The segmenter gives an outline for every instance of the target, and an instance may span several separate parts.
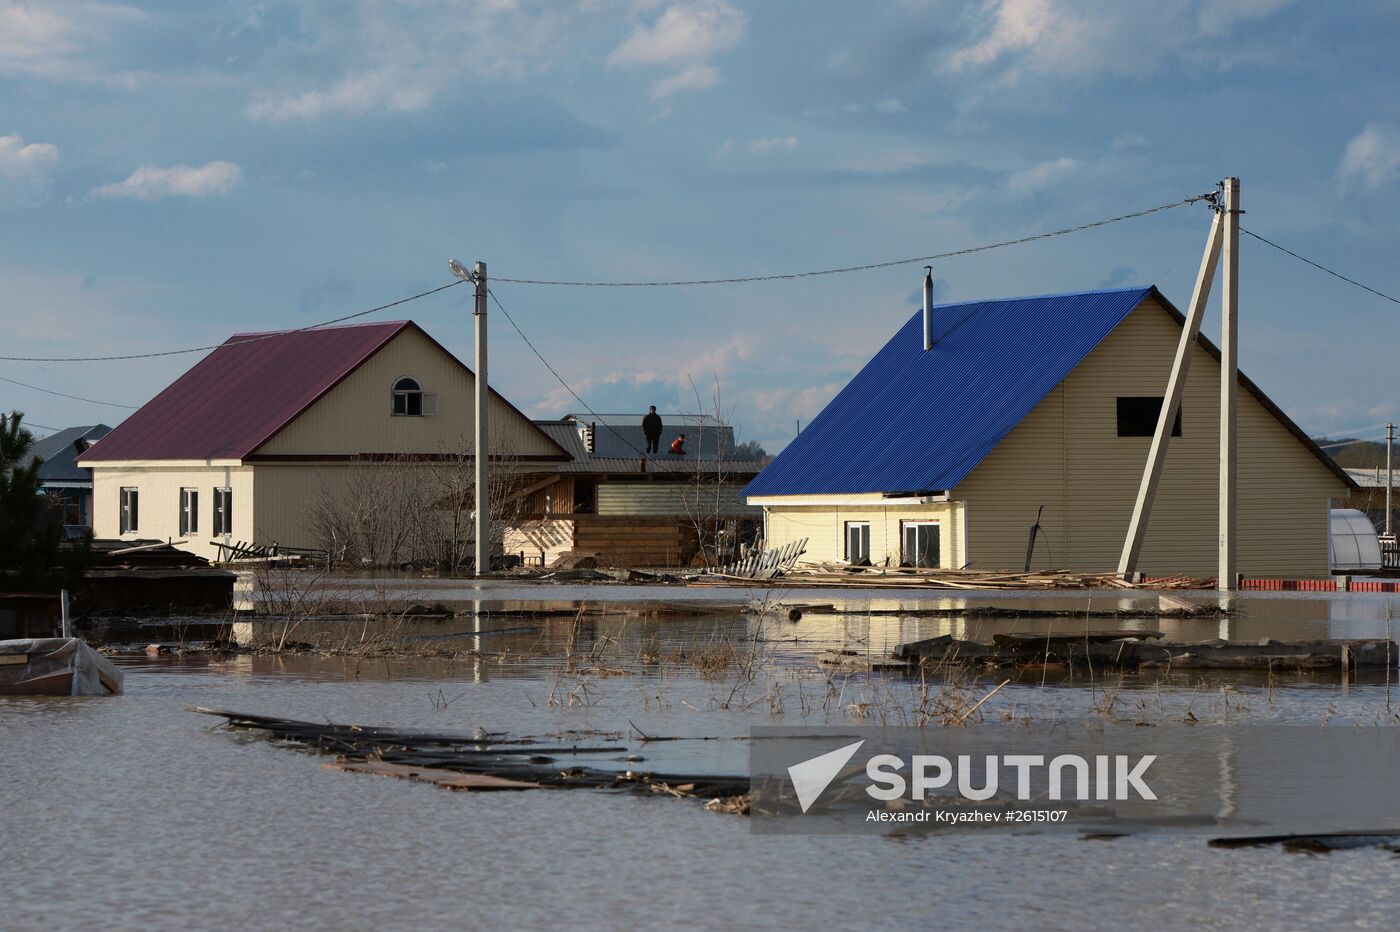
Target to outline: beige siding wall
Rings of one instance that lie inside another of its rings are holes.
[[[180,540],[180,490],[185,487],[198,489],[198,532],[187,536],[182,548],[212,559],[217,555],[217,547],[212,543],[214,488],[225,487],[232,488],[233,508],[232,540],[251,540],[254,536],[254,480],[252,467],[106,467],[96,464],[94,470],[94,537],[108,538]],[[125,487],[138,489],[138,529],[133,533],[120,535],[120,490]]]
[[[962,509],[958,503],[933,503],[924,505],[886,506],[863,504],[844,506],[815,505],[773,506],[766,508],[766,547],[780,547],[802,538],[809,539],[801,562],[845,562],[845,527],[847,522],[864,521],[870,524],[870,557],[872,563],[899,565],[903,520],[934,520],[940,523],[940,559],[942,567],[959,567],[964,563]]]
[[[729,516],[747,516],[758,517],[761,513],[760,508],[747,506],[739,495],[743,484],[727,484],[719,488],[712,484],[705,484],[699,487],[692,483],[680,482],[624,482],[603,482],[597,486],[596,513],[600,515],[689,515],[712,516],[717,513]]]
[[[472,450],[474,378],[449,355],[416,330],[409,329],[396,338],[256,452],[260,454],[299,455],[385,453],[431,453]],[[494,452],[509,455],[559,455],[559,451],[530,422],[495,395],[489,412]],[[426,393],[437,394],[437,414],[421,417],[396,417],[391,414],[392,385],[403,376],[413,377]]]
[[[1181,327],[1150,297],[1121,324],[982,462],[952,496],[970,503],[969,550],[974,568],[1018,568],[1023,564],[1027,535],[1040,504],[1045,506],[1035,566],[1106,572],[1116,568],[1151,438],[1119,438],[1116,429],[1116,397],[1163,395]],[[1327,499],[1345,495],[1344,485],[1249,392],[1239,390],[1239,571],[1250,576],[1320,576],[1328,573]],[[1200,346],[1196,346],[1182,404],[1182,437],[1172,438],[1138,569],[1154,575],[1182,574],[1214,575],[1216,568],[1220,364]]]

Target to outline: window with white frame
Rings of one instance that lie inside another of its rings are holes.
[[[941,565],[940,528],[939,523],[934,521],[904,521],[902,525],[902,565],[916,567],[937,567]]]
[[[120,512],[119,521],[120,533],[124,535],[137,532],[139,525],[139,494],[137,488],[123,486],[120,490],[119,507]]]
[[[227,535],[232,533],[232,490],[226,487],[213,489],[213,527],[212,531],[214,535]]]
[[[870,560],[870,523],[865,521],[847,521],[845,525],[845,560],[851,564],[868,564]]]
[[[198,490],[194,488],[180,488],[179,534],[183,536],[198,533]]]

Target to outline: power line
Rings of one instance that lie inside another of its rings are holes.
[[[1386,427],[1388,422],[1379,422],[1375,424],[1349,428],[1345,429],[1336,429],[1328,431],[1320,436],[1326,437],[1326,436],[1351,437],[1359,436],[1364,432],[1373,432]]]
[[[208,351],[227,346],[241,345],[282,336],[288,333],[297,333],[318,329],[392,308],[463,284],[462,280],[455,280],[447,284],[375,307],[326,321],[299,328],[271,332],[232,342],[174,350],[122,355],[78,357],[44,357],[0,356],[0,361],[45,362],[87,362],[128,360],[161,357]]]
[[[19,386],[47,394],[88,403],[134,410],[140,406],[97,400],[69,394],[48,389],[0,376],[0,381]]]
[[[1325,451],[1330,451],[1357,444],[1364,443],[1370,443],[1380,446],[1384,441],[1380,439],[1373,439],[1362,438],[1343,441],[1335,443],[1322,443],[1318,444],[1319,448]]]
[[[40,424],[30,421],[22,421],[20,426],[24,428],[31,427],[56,432],[61,429],[45,425]]]
[[[494,282],[530,285],[584,287],[664,287],[735,284],[798,279],[881,269],[966,255],[1076,233],[1148,215],[1216,197],[1215,191],[1158,206],[1063,229],[1040,233],[1016,239],[924,256],[882,261],[860,265],[812,271],[728,278],[661,281],[573,281],[526,279],[492,276]]]
[[[640,450],[592,409],[545,358],[524,333],[501,303],[492,290],[488,288],[488,293],[498,308],[526,345],[555,378],[596,421],[601,421],[606,428],[623,443],[640,456],[646,458],[647,454]],[[675,472],[667,466],[657,461],[651,461],[664,472]]]
[[[1379,297],[1400,305],[1400,299],[1370,287],[1292,251],[1257,234],[1240,226],[1240,231],[1286,254],[1334,277],[1358,287]]]

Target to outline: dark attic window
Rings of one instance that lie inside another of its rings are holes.
[[[414,379],[407,377],[402,377],[395,382],[392,393],[392,414],[396,416],[408,416],[417,417],[423,415],[423,393],[419,384]]]
[[[1121,437],[1154,437],[1164,398],[1160,396],[1118,396],[1117,401],[1117,434]],[[1178,409],[1172,431],[1172,436],[1182,436],[1182,423],[1181,408]]]

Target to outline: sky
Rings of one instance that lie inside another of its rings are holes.
[[[723,278],[807,271],[941,253],[1094,221],[1208,192],[1227,174],[1241,177],[1244,227],[1382,291],[1400,296],[1400,57],[1400,6],[1389,0],[1326,4],[1277,0],[889,0],[859,4],[818,0],[376,0],[0,2],[0,356],[84,356],[155,352],[216,344],[235,332],[308,326],[449,283],[448,259],[488,262],[488,276],[599,281]],[[917,266],[744,285],[629,289],[493,285],[502,306],[569,385],[597,412],[722,410],[740,434],[777,452],[916,310],[923,270]],[[1241,245],[1240,366],[1310,433],[1381,436],[1380,422],[1400,417],[1399,308],[1245,237]],[[1211,215],[1200,203],[1082,233],[935,262],[937,300],[952,301],[1155,283],[1178,307],[1187,304]],[[122,419],[197,361],[195,353],[116,362],[0,362],[0,377],[90,399],[80,402],[0,381],[0,407],[52,427]],[[583,409],[491,306],[492,385],[533,417],[555,417]],[[471,296],[463,285],[368,318],[412,318],[466,361],[472,356]],[[1219,333],[1218,291],[1204,330]]]

